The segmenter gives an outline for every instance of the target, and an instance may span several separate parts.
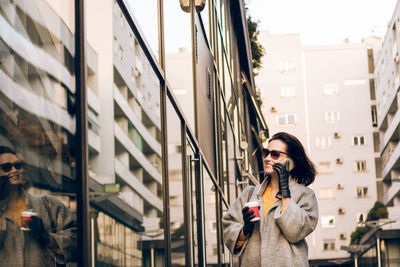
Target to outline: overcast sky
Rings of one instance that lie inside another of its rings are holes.
[[[246,0],[249,10],[249,14],[256,20],[260,21],[259,30],[269,30],[271,34],[299,33],[303,45],[334,44],[342,43],[344,38],[349,38],[350,42],[355,43],[359,43],[363,37],[370,36],[374,34],[383,37],[386,32],[388,23],[391,20],[397,0]]]

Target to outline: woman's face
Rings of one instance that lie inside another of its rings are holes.
[[[14,154],[10,153],[5,153],[0,155],[0,179],[8,179],[9,184],[12,185],[17,185],[25,182],[23,172],[22,164],[21,162]]]
[[[263,150],[267,153],[264,153],[264,167],[265,173],[266,173],[270,175],[275,172],[274,171],[272,166],[276,163],[280,163],[281,162],[288,157],[286,153],[287,149],[287,145],[282,141],[280,140],[273,140],[271,141],[270,141],[266,150]]]

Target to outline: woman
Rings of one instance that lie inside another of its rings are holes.
[[[315,229],[318,219],[318,204],[313,190],[307,187],[314,181],[316,173],[314,164],[309,160],[301,143],[297,138],[287,133],[281,132],[276,134],[269,140],[268,148],[264,150],[264,170],[267,178],[257,187],[250,186],[246,188],[230,207],[227,213],[223,216],[224,242],[232,254],[240,255],[241,266],[308,266],[308,250],[305,238]],[[250,201],[258,201],[259,206],[260,221],[253,222],[252,220],[255,216],[253,211],[244,205]]]
[[[14,151],[9,148],[4,146],[0,146],[0,266],[15,266],[19,267],[28,266],[54,266],[74,260],[76,253],[76,224],[75,217],[69,209],[60,201],[54,197],[50,196],[40,196],[32,195],[26,192],[27,184],[24,174],[23,164]],[[32,210],[33,214],[30,221],[26,221],[26,226],[22,221],[22,212],[27,210]]]

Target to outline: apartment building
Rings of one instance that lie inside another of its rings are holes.
[[[399,110],[400,104],[400,93],[399,89],[400,85],[400,46],[399,42],[400,34],[399,13],[400,7],[399,2],[395,9],[382,44],[381,51],[376,56],[374,75],[375,79],[375,89],[376,99],[377,119],[379,134],[379,145],[380,159],[378,162],[378,171],[380,179],[381,200],[389,210],[389,218],[398,221],[391,226],[400,228],[400,164],[400,149],[399,142],[400,134],[399,130],[400,124],[400,114]]]
[[[285,131],[298,136],[307,149],[308,154],[316,165],[319,173],[311,187],[317,196],[319,207],[319,220],[316,230],[307,238],[310,262],[325,261],[348,257],[348,253],[340,249],[341,245],[348,245],[350,241],[350,233],[366,218],[366,214],[376,200],[376,179],[373,134],[373,123],[371,119],[371,105],[367,46],[363,44],[351,44],[345,43],[340,45],[305,47],[301,45],[299,35],[295,34],[279,35],[272,35],[267,32],[261,32],[259,37],[268,54],[263,58],[263,69],[256,80],[257,85],[264,93],[263,109],[271,134],[280,131]]]
[[[0,145],[13,148],[25,163],[27,177],[33,185],[29,190],[34,194],[55,196],[77,215],[77,255],[67,255],[70,262],[77,262],[79,266],[199,266],[233,265],[233,260],[223,244],[221,218],[246,184],[259,182],[262,178],[263,165],[260,139],[267,126],[256,102],[244,5],[243,1],[204,1],[192,11],[181,1],[112,1],[79,0],[73,1],[11,0],[0,2]],[[186,51],[184,62],[166,56],[165,52],[181,48]]]

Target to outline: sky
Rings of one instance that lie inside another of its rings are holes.
[[[249,13],[255,21],[259,20],[259,30],[267,30],[272,34],[300,33],[302,45],[313,45],[336,44],[343,43],[344,39],[348,38],[351,43],[360,43],[362,38],[374,35],[379,36],[383,38],[386,32],[388,23],[391,19],[397,2],[397,0],[245,0],[249,9]]]

